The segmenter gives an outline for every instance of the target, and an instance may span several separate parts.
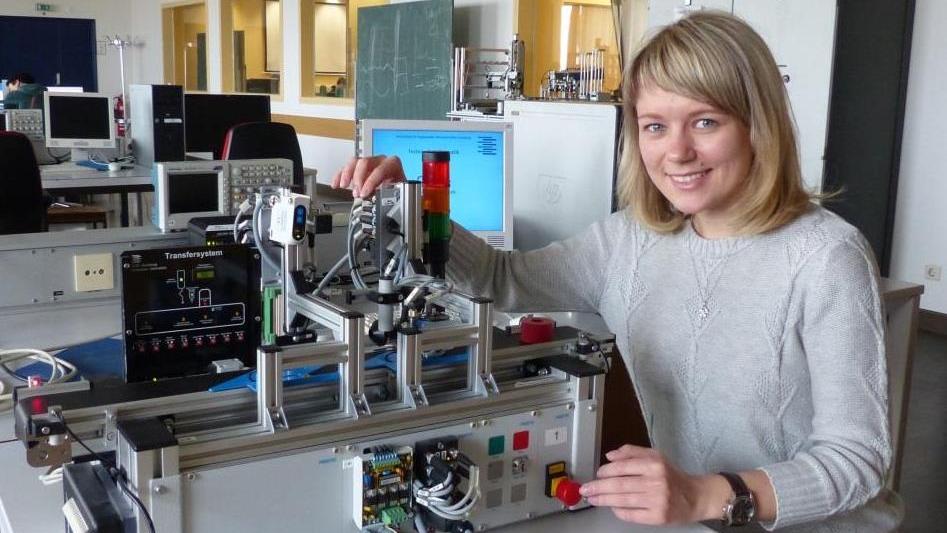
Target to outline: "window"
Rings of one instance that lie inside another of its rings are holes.
[[[575,69],[580,66],[580,56],[601,50],[605,69],[603,89],[606,93],[618,89],[621,80],[620,55],[615,29],[615,20],[610,0],[533,0],[519,2],[517,29],[526,46],[526,72],[524,86],[524,95],[534,97],[540,96],[540,86],[548,72]]]
[[[301,0],[301,85],[301,93],[303,97],[328,97],[354,99],[354,69],[357,46],[357,14],[359,8],[388,4],[390,0]]]
[[[207,91],[207,13],[206,6],[203,2],[162,8],[163,53],[165,82],[183,86],[187,90]]]
[[[222,70],[222,92],[280,94],[282,63],[282,13],[280,0],[221,0]]]

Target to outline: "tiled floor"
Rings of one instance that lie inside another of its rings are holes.
[[[921,332],[915,350],[911,392],[906,433],[900,492],[905,501],[906,515],[901,533],[923,533],[947,531],[947,337]]]

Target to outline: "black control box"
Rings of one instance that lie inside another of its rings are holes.
[[[198,246],[215,246],[234,243],[233,232],[233,227],[234,217],[228,216],[194,217],[190,220],[188,225],[189,239],[191,245]]]
[[[258,252],[243,245],[224,245],[211,247],[191,247],[130,251],[122,254],[122,298],[124,333],[125,381],[134,382],[207,373],[212,361],[237,358],[247,366],[254,366],[260,331],[260,265]]]

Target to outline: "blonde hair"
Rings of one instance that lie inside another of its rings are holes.
[[[624,78],[624,142],[618,190],[619,201],[643,224],[659,232],[674,232],[681,228],[686,218],[666,200],[649,178],[640,154],[638,143],[636,104],[637,97],[643,87],[650,85],[712,105],[742,121],[749,131],[753,160],[736,205],[735,221],[737,233],[747,235],[760,234],[790,222],[808,209],[811,197],[803,185],[793,124],[787,95],[781,75],[770,51],[760,36],[746,23],[731,14],[709,10],[696,12],[664,28],[644,43],[629,66]]]

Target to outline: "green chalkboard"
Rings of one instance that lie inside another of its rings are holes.
[[[453,0],[427,0],[416,2],[361,8],[358,13],[358,49],[356,63],[356,118],[413,119],[444,119],[451,106]]]

